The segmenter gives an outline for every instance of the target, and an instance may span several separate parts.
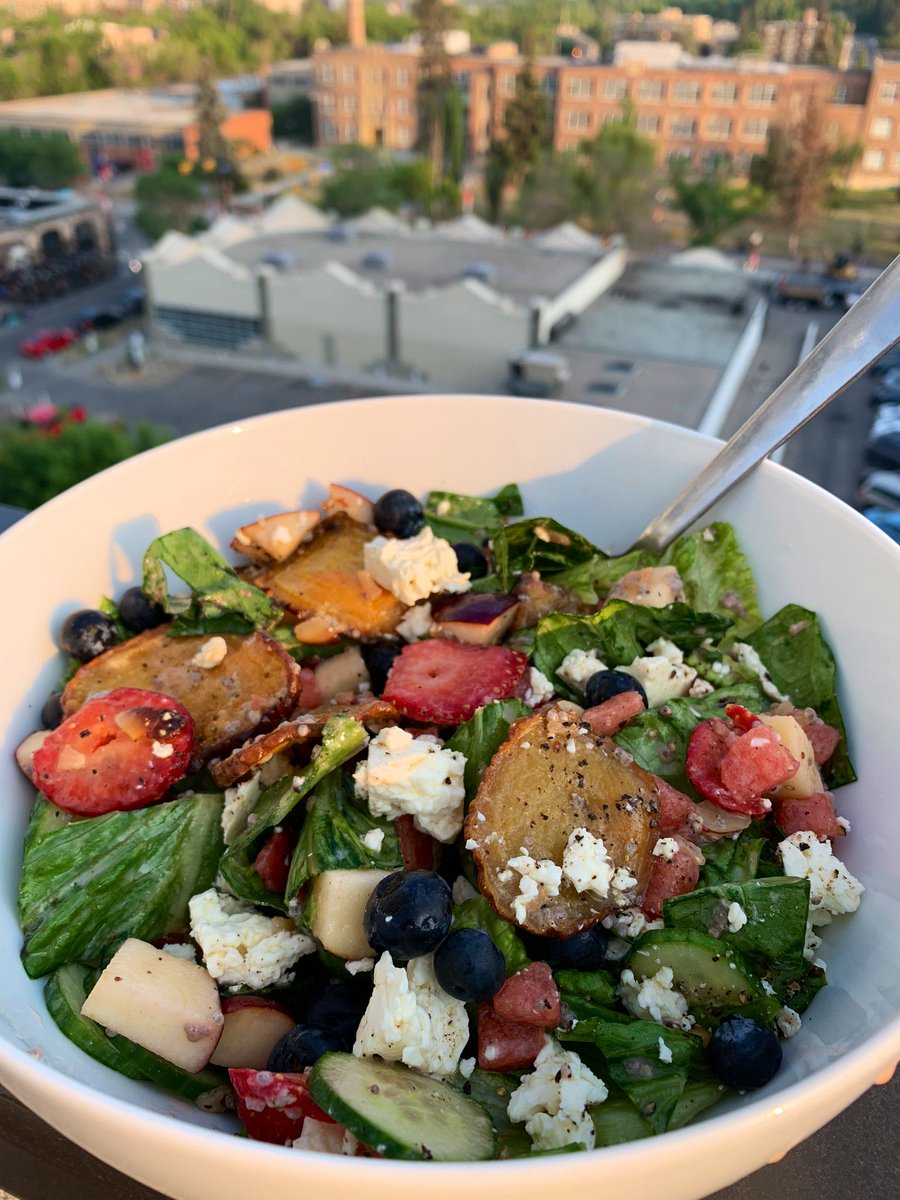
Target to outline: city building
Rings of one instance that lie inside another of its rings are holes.
[[[806,8],[800,20],[766,20],[761,22],[758,30],[762,45],[762,53],[767,58],[787,63],[810,63],[820,41],[828,35],[831,26],[828,21],[822,19],[815,8]],[[848,22],[844,28],[838,50],[838,67],[845,70],[850,66],[853,43],[854,25]]]
[[[690,50],[705,54],[724,54],[738,40],[739,30],[734,22],[715,19],[708,14],[696,13],[687,14],[677,7],[669,7],[657,13],[637,12],[619,15],[614,27],[614,37],[617,42],[621,40],[674,42]]]
[[[900,183],[900,59],[883,54],[876,57],[870,70],[842,70],[740,58],[698,57],[684,54],[676,44],[624,43],[617,48],[618,60],[611,65],[562,57],[537,57],[534,68],[550,107],[554,148],[566,151],[597,135],[604,124],[619,118],[626,104],[635,114],[639,130],[655,142],[660,165],[680,159],[699,169],[727,154],[739,172],[746,172],[754,155],[765,151],[769,130],[801,112],[811,92],[822,97],[828,133],[836,141],[861,142],[864,156],[846,180],[854,188],[885,188]],[[367,44],[357,22],[355,42],[314,54],[317,141],[324,147],[353,142],[404,151],[418,142],[416,93],[420,53],[410,45]],[[478,161],[502,132],[504,111],[526,59],[507,44],[451,57],[454,81],[465,96],[468,156]]]
[[[110,273],[116,263],[114,234],[108,214],[87,197],[72,193],[0,187],[0,289],[7,301],[33,303],[100,279]]]
[[[177,155],[192,160],[197,157],[199,134],[194,112],[195,88],[189,84],[166,89],[150,90],[113,89],[12,101],[0,102],[0,128],[12,128],[34,136],[59,131],[78,144],[87,163],[94,167],[100,161],[143,170],[152,170],[163,155]],[[239,157],[271,149],[271,115],[266,109],[237,107],[233,98],[222,130],[233,143]],[[225,102],[229,103],[230,90],[220,84]]]
[[[293,100],[300,96],[312,96],[314,89],[314,72],[312,58],[285,60],[272,65],[266,78],[266,98],[269,107],[277,107]]]

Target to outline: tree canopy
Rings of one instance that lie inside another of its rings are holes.
[[[33,136],[14,129],[0,131],[0,178],[6,185],[16,187],[35,187],[52,189],[71,185],[85,170],[77,146],[63,133]]]

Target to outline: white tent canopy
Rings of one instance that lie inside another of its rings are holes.
[[[284,194],[256,222],[259,235],[283,233],[321,232],[327,229],[330,223],[325,214],[313,206],[289,194]]]
[[[598,243],[596,238],[572,222],[566,221],[555,227],[547,230],[533,238],[531,244],[540,249],[550,251],[575,251],[579,252],[594,251],[598,250]]]

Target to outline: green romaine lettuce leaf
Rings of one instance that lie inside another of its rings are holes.
[[[798,605],[791,604],[786,606],[744,639],[756,650],[775,684],[799,708],[812,707],[826,723],[841,731],[842,739],[825,769],[832,787],[838,787],[854,781],[857,777],[848,754],[845,728],[836,693],[836,664],[831,648],[825,639],[816,613]]]
[[[663,608],[651,608],[632,604],[622,600],[612,600],[598,612],[583,616],[551,612],[539,622],[535,639],[534,663],[553,682],[559,692],[575,699],[579,698],[555,675],[567,655],[572,649],[594,650],[608,667],[627,665],[644,654],[645,647],[660,636],[668,638],[687,654],[708,637],[718,641],[730,627],[730,620],[718,614],[696,611],[679,602]]]
[[[368,735],[361,724],[349,717],[337,715],[328,721],[323,731],[321,743],[302,775],[288,775],[265,790],[254,807],[254,821],[230,843],[220,862],[220,872],[228,887],[240,898],[252,903],[261,903],[286,911],[287,903],[266,890],[253,865],[256,853],[270,830],[286,820],[300,801],[312,792],[329,773],[357,754],[366,744]],[[299,870],[296,849],[290,873]],[[285,900],[291,899],[295,893],[291,888],[291,876]]]
[[[592,1019],[609,1020],[629,1020],[622,1014],[613,1010],[618,1001],[614,978],[604,970],[588,971],[561,969],[553,973],[560,995],[561,1002],[572,1012],[579,1022]]]
[[[699,887],[710,887],[725,883],[742,883],[753,879],[757,876],[761,854],[766,844],[765,838],[758,836],[759,828],[758,823],[744,831],[736,838],[723,838],[703,846],[705,862],[700,873]]]
[[[269,629],[278,623],[282,610],[265,593],[238,577],[226,560],[193,528],[184,528],[155,538],[145,553],[143,563],[143,589],[149,598],[174,617],[170,633],[181,636],[203,633],[240,633],[255,629]],[[190,596],[169,595],[165,566],[190,588]]]
[[[20,921],[25,937],[23,964],[30,977],[37,977],[73,960],[97,966],[128,936],[149,940],[188,928],[188,899],[213,884],[222,847],[221,821],[222,795],[194,795],[134,811],[118,812],[72,822],[27,842],[18,902]],[[31,824],[44,820],[39,813]]]
[[[663,556],[662,562],[676,568],[683,583],[687,602],[696,609],[715,612],[728,617],[734,622],[731,636],[738,640],[761,623],[762,615],[759,609],[754,577],[731,525],[715,521],[702,530],[684,535],[673,543]]]
[[[724,705],[736,703],[751,709],[759,705],[760,693],[753,685],[744,684],[729,688],[722,688],[702,699],[686,698],[673,699],[654,709],[638,714],[615,736],[615,740],[633,754],[636,762],[647,770],[666,779],[671,785],[693,797],[695,793],[685,773],[685,760],[688,742],[693,731],[702,720],[722,716]]]
[[[479,895],[466,900],[462,904],[454,906],[451,929],[479,929],[488,933],[503,954],[506,961],[507,976],[514,974],[524,968],[530,962],[523,945],[512,925],[501,918],[496,914],[485,897]]]
[[[466,762],[464,777],[466,800],[471,801],[477,791],[484,771],[499,748],[507,739],[510,726],[515,721],[529,715],[531,710],[521,700],[512,699],[503,701],[496,701],[479,708],[469,720],[460,725],[446,744],[446,749],[460,752],[465,756]]]
[[[475,497],[444,491],[431,491],[424,504],[425,519],[435,535],[451,542],[464,541],[482,542],[491,537],[501,529],[507,517],[521,516],[524,510],[518,487],[513,483],[502,488],[493,498]]]
[[[509,1098],[521,1082],[517,1075],[489,1072],[475,1066],[468,1080],[458,1074],[449,1078],[448,1082],[469,1096],[483,1107],[491,1118],[497,1138],[497,1156],[502,1158],[529,1157],[533,1154],[531,1139],[523,1125],[511,1122],[507,1113]]]
[[[287,892],[288,897],[294,896],[311,877],[332,870],[374,868],[387,871],[399,869],[404,865],[394,821],[375,819],[364,804],[356,801],[352,779],[338,769],[327,775],[315,789],[313,803],[304,823],[291,864]],[[384,836],[378,851],[368,848],[361,839],[373,829],[381,830]]]
[[[510,591],[517,575],[525,571],[539,571],[542,575],[557,572],[604,554],[581,535],[567,528],[551,518],[531,518],[503,528],[496,533],[492,542],[495,570],[502,591]]]

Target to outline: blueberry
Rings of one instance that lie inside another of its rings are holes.
[[[438,947],[448,933],[452,915],[451,889],[443,877],[432,871],[417,869],[395,872],[382,879],[375,887],[366,905],[364,916],[364,927],[367,940],[376,953],[389,952],[393,959],[403,961],[430,953]]]
[[[645,708],[649,707],[645,690],[639,681],[626,672],[617,670],[602,670],[591,676],[587,682],[585,689],[585,703],[587,708],[599,705],[616,695],[631,691],[637,691],[642,698]]]
[[[129,631],[137,634],[158,626],[166,620],[166,615],[161,606],[150,601],[140,587],[132,587],[123,593],[118,603],[120,619]]]
[[[325,1053],[335,1050],[349,1052],[353,1038],[347,1039],[336,1035],[332,1032],[325,1032],[305,1024],[298,1024],[288,1031],[278,1040],[270,1053],[267,1063],[267,1070],[277,1072],[299,1072],[312,1065]]]
[[[488,566],[486,556],[477,545],[467,542],[457,542],[452,547],[456,555],[459,571],[470,575],[471,579],[478,579],[487,576]]]
[[[63,651],[82,662],[90,661],[118,642],[118,635],[115,623],[108,615],[96,610],[79,610],[69,615],[64,621],[59,634],[59,644]]]
[[[334,1036],[348,1040],[352,1043],[368,1001],[368,992],[359,988],[354,988],[342,982],[331,982],[313,997],[307,1009],[306,1024],[315,1028],[329,1030]]]
[[[380,641],[370,644],[361,646],[362,657],[369,675],[372,692],[376,695],[380,695],[383,691],[386,684],[387,678],[394,660],[400,652],[400,646],[395,643],[386,641]]]
[[[525,940],[526,948],[531,957],[545,962],[553,968],[590,971],[596,969],[605,963],[611,935],[599,924],[598,924],[578,934],[564,939],[526,935]]]
[[[62,692],[53,692],[46,699],[40,711],[40,719],[44,729],[51,730],[57,728],[61,723],[63,718],[62,701]]]
[[[722,1020],[713,1034],[709,1046],[709,1058],[711,1067],[720,1080],[728,1086],[740,1091],[757,1089],[768,1083],[778,1071],[782,1061],[782,1047],[776,1034],[758,1021],[733,1013]]]
[[[382,533],[393,534],[399,538],[409,538],[415,536],[424,526],[424,515],[421,503],[409,492],[402,489],[393,489],[383,494],[375,503],[373,516],[375,525]]]
[[[465,1002],[489,1002],[503,984],[506,976],[504,956],[485,931],[472,928],[463,928],[450,933],[438,947],[434,955],[434,969],[438,984],[450,995]]]

